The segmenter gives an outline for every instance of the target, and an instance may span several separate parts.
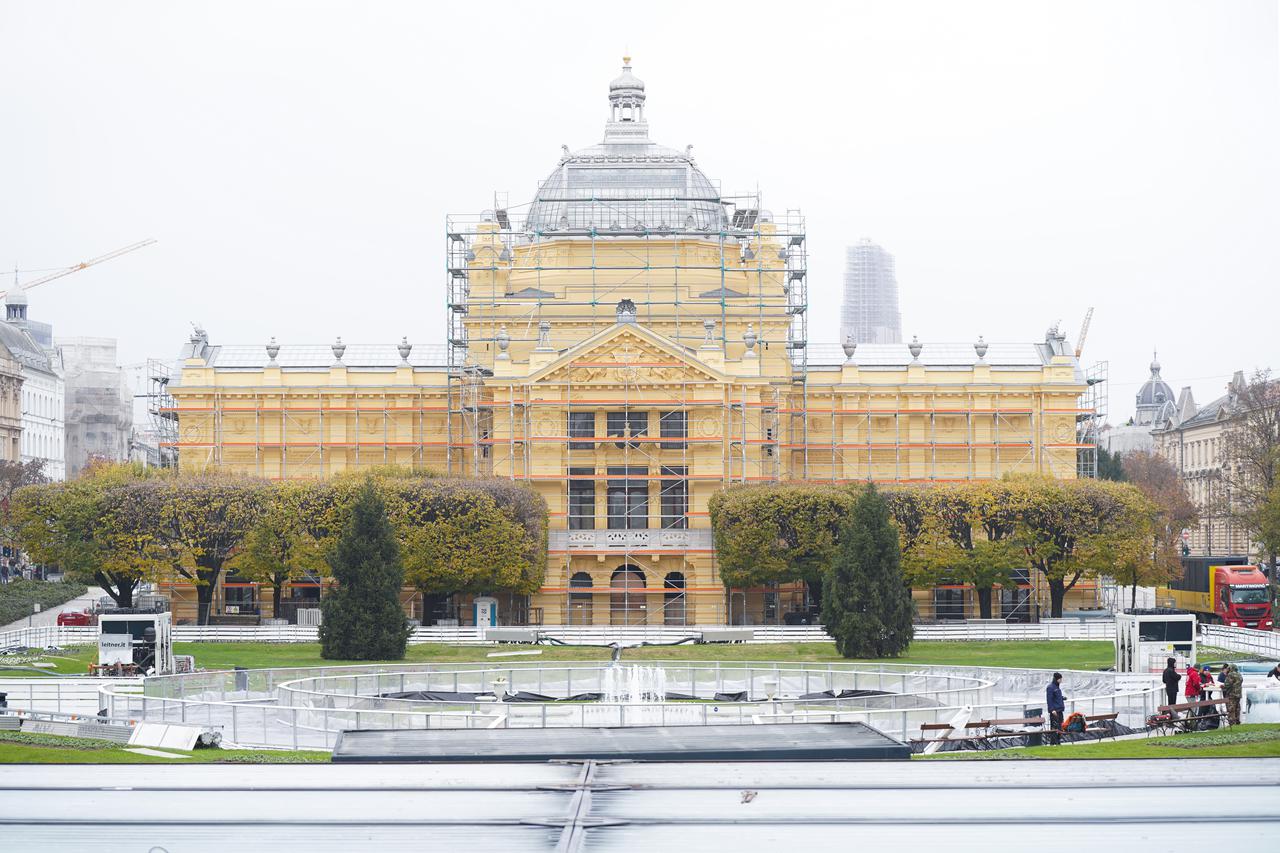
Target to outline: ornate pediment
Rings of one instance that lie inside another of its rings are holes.
[[[530,379],[584,384],[618,385],[623,384],[657,384],[675,382],[724,382],[724,375],[697,359],[686,349],[641,325],[630,323],[612,328],[563,353],[559,359],[535,373]]]

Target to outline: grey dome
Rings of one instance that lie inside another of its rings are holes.
[[[8,291],[5,296],[5,305],[28,305],[29,301],[24,286],[16,285]]]
[[[660,230],[718,232],[729,227],[718,189],[694,163],[691,154],[652,143],[644,115],[645,104],[644,83],[632,74],[627,57],[621,75],[610,83],[610,115],[603,143],[566,154],[539,189],[527,213],[526,229],[542,235],[554,236],[558,232],[585,232],[593,228],[599,234],[633,235],[639,232]]]
[[[1162,379],[1160,374],[1161,366],[1154,356],[1150,368],[1151,374],[1149,379],[1141,386],[1136,396],[1136,406],[1135,421],[1140,424],[1148,424],[1156,421],[1162,408],[1167,404],[1172,403],[1175,398],[1171,387]]]
[[[645,140],[641,143],[605,143],[578,151],[565,158],[541,185],[528,212],[527,226],[539,233],[595,228],[599,232],[669,229],[719,232],[729,224],[717,189],[686,154]]]

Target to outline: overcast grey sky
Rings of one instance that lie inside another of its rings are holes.
[[[67,2],[0,0],[0,262],[32,270],[66,265],[149,236],[158,245],[31,291],[31,316],[54,323],[56,334],[117,336],[126,362],[173,354],[198,320],[216,343],[297,342],[439,342],[443,339],[444,215],[490,208],[495,189],[525,202],[557,162],[562,142],[576,149],[600,140],[608,85],[626,48],[647,88],[651,136],[672,148],[693,143],[700,166],[728,192],[759,187],[771,209],[801,208],[808,218],[813,341],[836,341],[844,245],[866,235],[897,255],[904,333],[924,340],[1036,340],[1058,319],[1073,340],[1087,306],[1097,307],[1083,360],[1110,360],[1112,420],[1128,415],[1155,346],[1172,386],[1192,385],[1201,404],[1217,394],[1233,369],[1280,365],[1275,334],[1280,306],[1280,24],[1275,0],[996,2],[697,3]]]

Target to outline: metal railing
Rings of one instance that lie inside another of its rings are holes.
[[[1270,631],[1209,624],[1200,624],[1200,642],[1205,645],[1252,654],[1273,659],[1280,659],[1280,634]]]
[[[971,719],[1024,716],[1045,706],[1038,699],[1052,674],[1047,670],[840,663],[789,664],[769,662],[656,662],[676,675],[668,685],[674,692],[691,683],[702,693],[715,687],[749,689],[758,700],[764,679],[776,680],[779,699],[744,703],[704,701],[625,704],[597,703],[417,703],[416,709],[376,694],[411,689],[418,675],[433,689],[478,687],[500,674],[512,690],[547,685],[548,673],[557,673],[565,688],[599,677],[599,662],[566,663],[548,667],[535,662],[494,665],[487,663],[392,664],[214,672],[147,678],[145,695],[125,695],[117,686],[103,686],[101,703],[114,716],[219,726],[231,743],[292,748],[331,748],[339,731],[355,728],[446,728],[741,724],[831,719],[863,721],[906,740],[917,736],[923,723],[949,722],[962,708],[970,708]],[[1139,728],[1163,697],[1159,680],[1123,674],[1064,670],[1069,709],[1091,714],[1118,713],[1120,723]],[[808,688],[875,689],[875,685],[917,687],[913,695],[805,701],[794,697]],[[311,689],[317,681],[345,688],[328,692]]]
[[[752,632],[748,643],[832,642],[822,626],[727,626],[718,624],[681,626],[652,625],[532,626],[540,635],[570,644],[591,645],[654,643],[670,643],[700,636],[704,630],[735,628]],[[927,641],[1106,640],[1115,638],[1114,622],[1106,619],[1062,619],[1028,623],[1007,623],[1000,620],[973,620],[915,625],[915,640]],[[283,625],[240,626],[174,626],[172,636],[175,642],[267,642],[276,643],[317,642],[317,626]],[[47,647],[97,643],[97,626],[43,626],[0,633],[0,648],[15,646]],[[488,645],[483,629],[471,626],[424,626],[413,629],[409,644],[437,643],[459,645]],[[1208,626],[1220,631],[1237,631],[1266,636],[1266,632]]]

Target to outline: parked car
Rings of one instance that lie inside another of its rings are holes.
[[[96,624],[96,619],[94,615],[87,611],[64,611],[57,616],[57,626],[90,626]]]

